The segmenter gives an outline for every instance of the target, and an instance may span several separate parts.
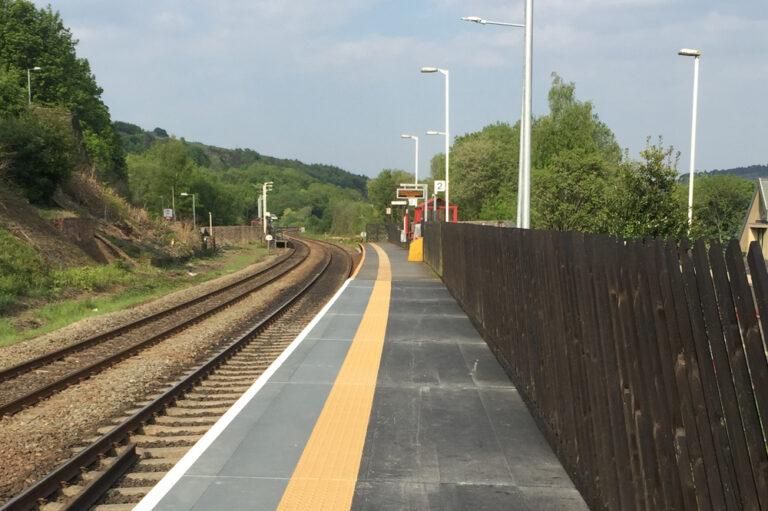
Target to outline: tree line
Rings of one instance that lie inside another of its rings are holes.
[[[176,217],[192,218],[192,202],[190,198],[180,199],[179,192],[194,193],[198,212],[205,215],[210,211],[217,225],[246,224],[258,217],[257,200],[262,191],[262,183],[270,181],[274,184],[267,201],[269,212],[278,217],[278,225],[302,227],[314,232],[330,232],[340,234],[361,232],[373,212],[364,195],[366,178],[326,165],[309,165],[293,160],[283,160],[262,155],[252,150],[218,148],[169,136],[166,131],[158,128],[149,133],[130,123],[118,122],[116,126],[129,152],[127,159],[128,194],[131,202],[149,211],[152,216],[160,217],[162,207],[170,208],[172,203],[171,194],[175,193]]]
[[[692,230],[688,228],[688,185],[678,181],[679,151],[665,145],[661,136],[655,142],[649,137],[638,157],[632,157],[620,148],[612,131],[599,118],[591,102],[577,100],[574,85],[553,73],[552,85],[548,93],[549,113],[532,120],[531,227],[537,229],[572,230],[637,238],[647,237],[703,237],[723,240],[738,236],[754,190],[754,182],[727,175],[698,175],[695,180]],[[459,206],[459,220],[514,220],[517,207],[520,122],[513,126],[505,123],[492,124],[479,131],[456,137],[451,148],[451,202]],[[385,220],[384,211],[394,197],[397,183],[412,181],[412,175],[395,169],[385,169],[367,185],[377,219]],[[432,158],[430,178],[426,180],[431,190],[435,179],[444,179],[444,154]]]

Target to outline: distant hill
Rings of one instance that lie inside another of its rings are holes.
[[[766,165],[753,165],[746,167],[741,167],[723,170],[715,170],[704,172],[697,172],[696,175],[708,176],[719,175],[729,175],[752,181],[757,182],[758,178],[768,178],[768,164]],[[681,173],[679,180],[682,183],[687,183],[689,175],[688,173]]]
[[[184,141],[190,158],[199,166],[222,172],[228,169],[245,167],[255,163],[285,168],[290,168],[305,174],[317,181],[336,185],[343,188],[349,188],[359,191],[363,198],[367,197],[367,177],[351,173],[335,166],[320,164],[306,164],[297,160],[283,159],[262,155],[252,149],[226,149],[195,142]],[[163,128],[156,128],[151,131],[147,131],[136,125],[119,121],[113,123],[121,139],[125,152],[129,154],[141,154],[147,151],[155,141],[170,137]]]

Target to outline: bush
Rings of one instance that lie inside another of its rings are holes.
[[[0,168],[4,168],[10,178],[24,190],[26,196],[32,203],[47,203],[59,184],[69,177],[75,166],[77,151],[76,140],[70,122],[70,116],[65,111],[38,107],[33,107],[17,118],[12,117],[0,120]]]

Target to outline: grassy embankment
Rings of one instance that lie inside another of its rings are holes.
[[[115,311],[246,267],[262,258],[268,252],[260,245],[254,244],[238,249],[227,250],[208,259],[194,259],[181,266],[161,269],[148,266],[133,268],[120,262],[104,266],[92,266],[63,269],[52,266],[34,251],[19,241],[4,229],[0,228],[0,347],[52,331],[84,318]]]

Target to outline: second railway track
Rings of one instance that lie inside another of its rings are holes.
[[[53,393],[94,374],[115,363],[200,321],[286,274],[306,259],[309,249],[304,243],[297,243],[297,247],[277,259],[268,267],[211,291],[110,330],[15,366],[0,371],[0,416],[13,413]]]
[[[2,510],[24,510],[38,508],[41,498],[58,500],[39,509],[86,509],[85,505],[106,498],[105,509],[117,509],[112,505],[125,504],[128,510],[154,483],[239,396],[291,341],[349,274],[351,267],[349,257],[336,249],[336,256],[328,261],[314,263],[316,268],[328,266],[328,271],[312,286],[306,283],[289,286],[281,292],[278,302],[290,301],[294,305],[276,315],[284,317],[268,326],[264,320],[236,337],[252,339],[236,341],[227,348],[230,352],[220,356],[223,361],[205,363],[210,376],[188,375],[184,381],[163,392],[160,398],[138,403],[136,409],[122,412],[132,416],[114,417],[109,427],[102,427],[100,431],[110,430],[107,435],[97,439],[74,458],[5,505]],[[115,473],[125,472],[130,464],[134,466],[124,475],[117,476],[102,472],[112,466]],[[290,297],[303,287],[309,290],[300,298]],[[108,487],[119,477],[118,486],[107,492]],[[87,467],[95,470],[82,474],[81,467]],[[88,438],[82,438],[79,443],[84,444]],[[68,481],[62,488],[61,481]],[[233,347],[239,343],[244,347]]]

